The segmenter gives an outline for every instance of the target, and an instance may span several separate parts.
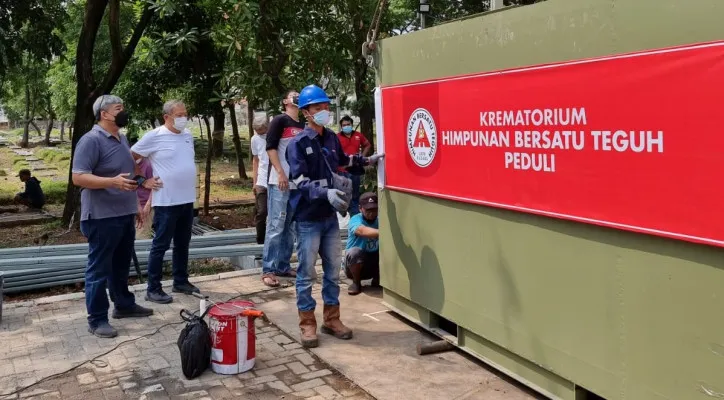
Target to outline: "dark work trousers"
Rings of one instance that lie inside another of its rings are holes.
[[[189,247],[192,234],[193,218],[193,203],[171,206],[160,206],[154,207],[154,216],[153,225],[155,232],[149,257],[148,266],[148,292],[155,292],[161,289],[162,271],[162,266],[165,253],[169,248],[172,240],[174,245],[172,259],[173,285],[179,285],[188,283],[188,269]]]
[[[135,234],[135,214],[123,216],[99,219],[92,219],[81,221],[80,227],[83,234],[88,240],[89,248],[88,261],[85,273],[85,295],[89,326],[95,328],[101,323],[108,322],[108,315],[109,303],[105,288],[108,288],[117,310],[126,310],[134,306],[135,302],[134,296],[128,289],[128,281],[130,264],[134,248]]]
[[[267,207],[267,188],[260,186],[255,186],[255,216],[256,238],[257,244],[264,244],[266,234],[267,214],[268,214]]]

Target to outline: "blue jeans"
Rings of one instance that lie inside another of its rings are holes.
[[[358,175],[351,174],[345,171],[342,175],[350,179],[351,179],[353,192],[352,193],[352,198],[349,205],[348,212],[352,217],[360,212],[359,205],[359,199],[361,195],[360,190],[361,186],[361,182],[362,176]]]
[[[189,244],[192,236],[193,214],[193,203],[171,206],[154,206],[154,213],[153,224],[155,232],[148,262],[148,292],[155,292],[163,288],[161,284],[163,268],[163,261],[165,253],[169,248],[172,240],[174,245],[172,259],[173,285],[188,283],[188,262]]]
[[[325,305],[339,305],[339,279],[341,256],[341,246],[338,221],[336,214],[321,221],[308,222],[304,221],[297,221],[296,228],[298,240],[297,253],[299,259],[296,282],[297,306],[300,311],[309,311],[315,309],[316,303],[312,295],[313,277],[317,253],[321,257],[323,270],[322,297]]]
[[[89,326],[96,328],[100,323],[108,322],[109,301],[105,291],[107,287],[117,310],[125,310],[135,306],[135,297],[128,289],[128,280],[135,238],[135,214],[124,216],[82,221],[80,225],[82,234],[88,239],[89,248],[88,261],[85,273],[85,295]]]
[[[291,272],[291,267],[290,261],[293,251],[294,242],[293,215],[293,210],[289,202],[290,190],[285,191],[281,191],[277,185],[268,185],[267,198],[267,220],[266,235],[264,245],[262,270],[262,274],[273,273],[281,275]]]

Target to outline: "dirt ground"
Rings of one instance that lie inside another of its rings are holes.
[[[0,248],[8,248],[51,245],[86,243],[87,241],[80,231],[61,226],[59,219],[51,222],[42,224],[21,226],[6,228],[0,228]],[[53,215],[57,214],[51,211]]]
[[[236,229],[252,227],[254,226],[254,206],[244,206],[231,209],[220,209],[210,210],[208,216],[206,216],[201,212],[199,216],[200,221],[217,229],[222,230]]]
[[[0,248],[26,247],[30,246],[87,243],[86,238],[77,230],[70,230],[66,227],[61,226],[60,221],[57,220],[49,223],[8,228],[0,228]],[[220,230],[238,229],[252,227],[254,223],[254,208],[250,206],[242,206],[231,209],[211,209],[208,216],[199,215],[200,221]],[[49,212],[56,216],[62,214],[62,206],[49,206]]]

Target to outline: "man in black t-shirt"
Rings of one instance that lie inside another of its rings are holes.
[[[18,176],[21,181],[25,183],[25,191],[17,194],[14,199],[16,203],[25,205],[33,209],[41,209],[45,203],[45,197],[40,185],[40,181],[33,177],[28,169],[24,169],[19,172]]]
[[[299,95],[295,90],[289,90],[281,102],[286,112],[273,118],[268,128],[266,149],[269,157],[268,178],[268,201],[267,206],[268,210],[266,236],[264,245],[262,279],[265,284],[272,287],[280,285],[277,277],[296,277],[296,272],[291,269],[290,260],[293,252],[294,240],[292,227],[293,207],[289,204],[290,190],[296,190],[295,184],[289,181],[289,167],[286,157],[286,149],[291,139],[304,129],[306,123],[299,121],[299,111],[296,100]]]

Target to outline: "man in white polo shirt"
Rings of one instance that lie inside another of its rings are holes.
[[[255,117],[252,124],[252,127],[255,133],[251,139],[251,150],[253,157],[253,190],[255,197],[255,216],[256,238],[258,244],[264,244],[265,241],[267,217],[267,191],[268,169],[269,160],[266,150],[266,138],[269,125],[269,119],[266,114],[262,114]]]
[[[146,300],[162,304],[173,302],[173,298],[164,292],[161,285],[163,257],[170,246],[172,239],[174,244],[172,261],[173,286],[172,291],[188,294],[200,291],[188,281],[188,255],[193,223],[193,205],[196,198],[196,187],[197,171],[195,162],[194,143],[192,135],[185,129],[187,124],[187,114],[185,105],[179,100],[169,100],[163,106],[164,125],[147,133],[131,148],[134,159],[147,158],[151,163],[154,173],[163,183],[162,187],[153,191],[150,200],[154,209],[153,225],[155,232],[148,263],[148,282]]]

